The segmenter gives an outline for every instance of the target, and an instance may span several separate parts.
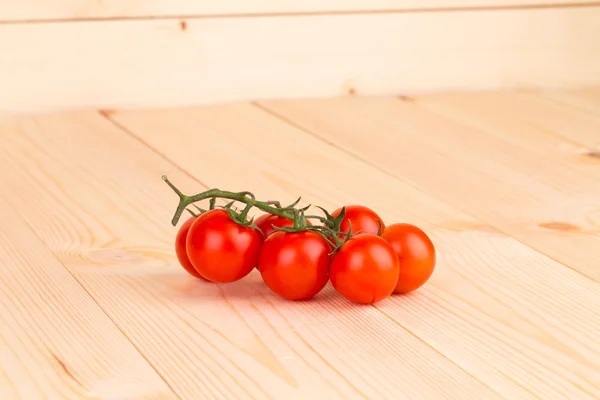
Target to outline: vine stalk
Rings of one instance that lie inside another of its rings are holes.
[[[250,192],[237,192],[225,191],[215,188],[190,196],[183,194],[164,174],[162,178],[167,184],[179,197],[179,201],[171,223],[176,226],[185,210],[196,216],[197,214],[186,208],[194,203],[210,198],[210,209],[215,208],[216,198],[232,200],[229,204],[224,207],[231,217],[238,223],[245,226],[253,226],[253,221],[247,221],[247,216],[251,208],[255,207],[267,213],[294,221],[294,227],[274,228],[281,231],[292,232],[304,230],[311,230],[321,235],[335,248],[334,253],[346,241],[351,237],[349,232],[339,232],[340,225],[345,213],[345,207],[338,216],[334,218],[323,207],[317,207],[325,213],[326,217],[311,215],[304,215],[309,206],[299,209],[294,207],[300,202],[300,198],[287,207],[282,207],[278,201],[260,201]],[[230,207],[237,201],[246,205],[241,213],[237,214]],[[306,224],[306,219],[316,219],[323,223],[321,227]],[[201,214],[207,211],[195,205],[194,206]],[[339,236],[345,237],[343,241]]]
[[[220,198],[241,202],[247,205],[248,212],[251,207],[255,207],[271,214],[292,220],[296,217],[293,213],[290,213],[288,208],[276,207],[270,205],[271,202],[263,202],[256,200],[253,194],[249,192],[237,192],[223,191],[215,188],[192,196],[188,196],[184,194],[163,174],[162,178],[179,197],[179,203],[171,222],[175,226],[178,222],[182,214],[188,206],[194,203],[206,199],[210,199],[214,207],[213,199]]]

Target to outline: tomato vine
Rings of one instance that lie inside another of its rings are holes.
[[[233,221],[242,226],[250,226],[257,228],[253,223],[254,219],[248,219],[248,213],[254,207],[270,214],[294,221],[292,227],[275,227],[276,231],[292,232],[313,231],[323,236],[334,249],[334,253],[348,240],[353,236],[351,222],[349,231],[341,231],[341,225],[346,213],[344,207],[340,210],[339,215],[333,216],[323,207],[314,206],[324,212],[325,216],[311,215],[306,215],[306,211],[312,206],[310,205],[300,208],[295,208],[301,202],[301,197],[288,206],[283,207],[279,201],[259,201],[252,192],[246,191],[238,192],[226,191],[215,188],[192,195],[186,195],[171,182],[165,174],[161,177],[167,184],[179,197],[179,202],[171,222],[175,227],[185,210],[196,216],[198,215],[188,208],[192,204],[201,215],[207,211],[194,204],[210,198],[210,209],[215,209],[216,199],[233,200],[223,207]],[[236,212],[232,207],[236,202],[246,204],[241,212]],[[316,219],[324,225],[307,225],[307,219]]]

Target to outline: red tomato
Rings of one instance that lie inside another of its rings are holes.
[[[351,233],[354,234],[360,231],[360,233],[377,234],[379,229],[379,222],[381,222],[382,230],[386,227],[382,219],[372,210],[364,206],[358,205],[350,205],[346,207],[346,213],[340,227],[342,232],[348,232],[350,229],[350,220],[352,224],[352,229]],[[334,217],[339,216],[342,208],[339,208],[330,214]]]
[[[205,280],[205,278],[200,275],[193,266],[189,259],[187,255],[186,248],[186,241],[189,229],[196,218],[192,216],[181,226],[176,236],[175,247],[176,245],[176,253],[178,260],[185,270],[191,275],[197,278]]]
[[[389,242],[398,255],[400,262],[400,273],[398,282],[394,292],[397,293],[408,293],[422,286],[432,276],[436,262],[436,253],[433,243],[423,230],[413,225],[404,223],[398,223],[388,226],[382,234],[382,238]]]
[[[289,300],[307,300],[319,293],[327,283],[331,249],[329,243],[321,236],[315,232],[305,231],[291,233],[278,231],[274,233],[264,241],[259,260],[258,268],[267,287],[277,295]]]
[[[273,226],[280,228],[287,227],[294,227],[294,222],[293,220],[271,214],[267,213],[262,215],[254,221],[255,225],[260,229],[263,234],[263,239],[265,239],[275,232],[276,232]],[[307,225],[311,225],[310,221],[306,219]]]
[[[400,267],[398,257],[391,245],[379,236],[372,234],[361,234],[350,239],[342,246],[334,256],[330,266],[330,279],[335,289],[345,298],[355,303],[370,304],[377,302],[391,295],[398,281]]]
[[[224,209],[213,209],[199,216],[190,227],[186,242],[188,256],[195,269],[203,276],[210,281],[224,283],[233,282],[243,278],[250,273],[257,264],[262,242],[261,233],[255,228],[241,226],[232,220]]]
[[[266,238],[276,231],[273,227],[273,225],[279,228],[288,227],[293,227],[294,223],[293,220],[271,214],[267,213],[262,215],[254,221],[255,225],[263,232],[264,238]]]

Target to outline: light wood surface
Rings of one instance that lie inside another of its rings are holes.
[[[325,140],[337,143],[339,147],[385,172],[401,178],[449,203],[595,280],[600,281],[600,213],[600,179],[595,178],[511,142],[512,134],[490,135],[488,129],[474,129],[460,118],[455,120],[432,113],[415,101],[390,98],[356,98],[344,99],[263,103],[265,108]],[[521,120],[537,117],[540,124],[569,121],[569,114],[556,118],[556,107],[549,107],[544,123],[544,114],[520,106],[519,95],[509,95],[512,101],[494,103],[494,115],[504,115],[506,119],[513,120],[518,112]],[[479,111],[487,102],[481,98],[472,108],[466,119],[484,127],[486,114]],[[593,130],[599,138],[600,118],[591,115],[587,127],[579,126],[582,136],[591,140]],[[521,142],[537,132],[535,125],[528,130],[526,124],[520,128]],[[590,148],[579,156],[597,166],[597,157],[588,155],[595,150]],[[456,104],[451,97],[446,100],[450,109]],[[492,129],[504,129],[501,123]],[[513,203],[513,207],[504,207],[508,203]]]
[[[0,196],[0,260],[2,267],[0,274],[0,326],[1,330],[0,341],[0,398],[4,400],[15,399],[82,399],[114,397],[148,399],[169,399],[175,397],[162,379],[105,313],[34,232],[28,224],[4,198]]]
[[[5,119],[0,130],[0,215],[2,308],[0,380],[3,399],[72,398],[96,398],[319,399],[597,399],[600,395],[600,261],[599,176],[600,160],[592,156],[595,130],[600,132],[595,89],[564,92],[459,94],[420,96],[412,99],[376,98],[278,101],[182,109],[94,113],[85,112]],[[411,295],[395,296],[373,307],[356,306],[341,299],[330,286],[312,302],[294,303],[278,299],[265,288],[256,272],[238,283],[217,286],[192,279],[177,263],[172,242],[177,229],[169,224],[177,199],[160,178],[164,173],[189,194],[210,187],[254,191],[258,197],[290,201],[301,195],[304,202],[331,207],[358,202],[375,208],[387,222],[408,221],[423,227],[433,238],[440,257],[434,275],[426,285]],[[572,121],[572,138],[564,121]]]
[[[379,95],[466,90],[497,89],[575,88],[587,85],[600,85],[600,4],[586,7],[393,13],[271,16],[83,21],[78,22],[10,23],[0,24],[0,111],[46,111],[97,108],[176,107],[262,99],[358,95]]]
[[[418,102],[419,105],[445,116],[459,121],[465,125],[474,127],[497,138],[536,154],[552,162],[560,161],[563,166],[568,166],[567,170],[576,170],[590,176],[587,180],[592,186],[594,181],[600,180],[600,169],[595,154],[600,151],[600,137],[596,127],[600,125],[600,103],[589,105],[589,110],[584,107],[577,108],[561,102],[562,97],[556,97],[562,92],[549,92],[537,93],[481,95],[476,94],[444,96],[430,96]],[[566,183],[570,181],[579,179],[574,171],[563,173],[542,168],[535,168],[536,172],[545,177],[548,182],[556,182],[560,180]],[[585,185],[586,178],[576,184]],[[504,112],[500,113],[496,112],[500,106]],[[594,107],[598,113],[591,112]]]
[[[598,0],[454,0],[450,1],[444,0],[246,0],[242,2],[235,0],[206,1],[190,0],[65,0],[20,0],[16,2],[11,0],[0,0],[0,21],[72,20],[85,19],[118,18],[169,17],[194,16],[248,15],[303,13],[359,12],[391,12],[421,10],[446,10],[470,8],[485,8],[556,7],[562,6],[573,7],[589,4],[598,4]]]
[[[559,104],[563,104],[574,108],[578,110],[582,110],[596,115],[600,115],[600,86],[595,89],[589,88],[582,90],[572,90],[568,92],[556,91],[550,91],[541,93],[542,96]]]

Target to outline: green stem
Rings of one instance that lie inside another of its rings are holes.
[[[325,225],[329,227],[333,227],[333,222],[330,220],[324,217],[315,215],[308,215],[307,214],[306,219],[316,219]]]
[[[309,226],[305,229],[309,230],[314,231],[320,234],[329,242],[337,248],[341,246],[343,242],[338,236],[339,233],[332,230],[324,226],[318,227],[320,226]]]
[[[172,225],[176,226],[180,218],[186,207],[193,203],[206,199],[222,198],[240,202],[246,204],[250,207],[254,207],[271,214],[292,220],[294,220],[294,215],[289,213],[284,209],[273,207],[267,202],[262,202],[257,200],[248,192],[242,192],[238,193],[216,189],[212,189],[192,196],[188,196],[184,194],[170,182],[166,175],[163,175],[162,178],[179,197],[179,203],[172,220]]]

